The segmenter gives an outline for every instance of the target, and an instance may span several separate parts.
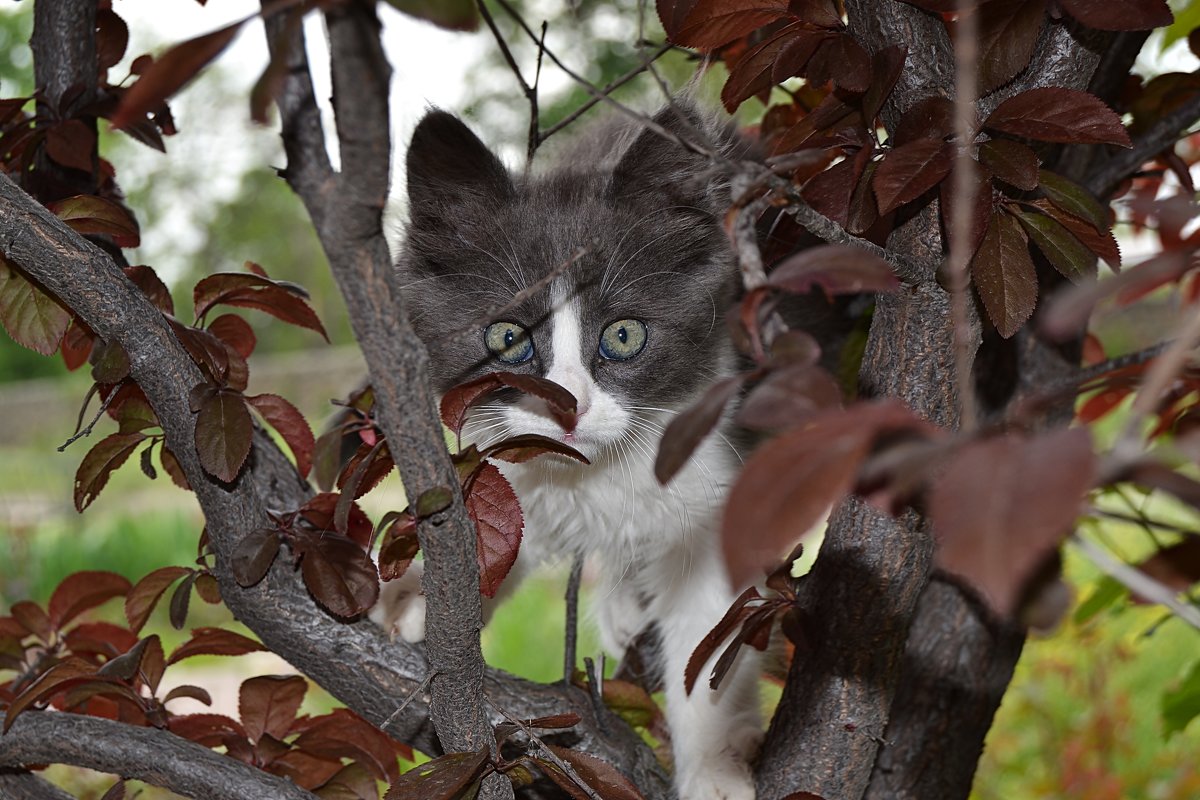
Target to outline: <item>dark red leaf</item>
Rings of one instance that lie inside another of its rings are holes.
[[[359,544],[336,534],[325,533],[306,536],[301,538],[303,554],[301,570],[305,585],[318,603],[333,614],[344,619],[354,618],[371,608],[378,598],[379,582],[375,564]]]
[[[256,529],[245,535],[238,543],[233,552],[232,569],[235,579],[243,587],[253,586],[263,579],[278,554],[280,543],[278,532],[271,528],[265,527]]]
[[[194,700],[210,707],[213,701],[209,692],[201,687],[190,685],[181,685],[173,688],[167,693],[163,699],[164,704],[176,699],[185,698]]]
[[[860,465],[877,436],[885,432],[900,431],[925,434],[934,430],[897,401],[885,401],[876,403],[861,403],[848,408],[821,412],[809,417],[805,426],[784,433],[761,446],[746,463],[728,498],[722,522],[722,538],[726,562],[733,586],[741,587],[760,576],[764,568],[773,567],[813,525],[821,520],[831,505],[852,489]]]
[[[591,755],[548,743],[546,747],[565,763],[569,764],[576,774],[598,795],[605,800],[644,800],[643,796],[629,779],[610,763]],[[561,787],[566,788],[565,782],[573,783],[572,779],[546,759],[539,759],[540,764],[551,779]]]
[[[443,28],[460,31],[474,31],[478,28],[479,16],[475,3],[470,0],[387,0],[391,5],[405,13]]]
[[[96,16],[96,43],[98,67],[102,72],[118,64],[124,56],[128,44],[129,34],[128,28],[123,19],[110,9],[99,9]]]
[[[996,138],[983,143],[979,148],[979,162],[999,179],[1016,187],[1028,191],[1035,189],[1038,184],[1039,160],[1033,149],[1021,143],[1010,140]]]
[[[197,578],[194,585],[197,593],[204,601],[210,604],[215,605],[221,604],[223,600],[217,580],[211,572],[202,572]]]
[[[181,660],[198,655],[238,656],[248,653],[267,650],[263,645],[238,633],[211,627],[203,627],[192,630],[192,638],[175,649],[167,661],[168,666]]]
[[[411,514],[396,512],[395,519],[389,522],[381,541],[378,557],[378,564],[381,580],[387,581],[396,580],[406,572],[420,547],[416,532],[416,523]]]
[[[865,148],[853,157],[848,157],[816,175],[806,182],[801,192],[804,199],[813,209],[844,227],[848,227],[850,207],[854,192],[869,162],[871,151]]]
[[[261,414],[267,423],[279,433],[291,449],[296,459],[298,472],[302,478],[306,478],[311,470],[315,441],[311,428],[298,410],[289,402],[280,396],[272,394],[262,394],[253,396],[248,396],[244,399]]]
[[[176,735],[209,747],[214,747],[222,744],[225,737],[234,737],[245,739],[245,732],[239,722],[227,716],[206,713],[170,717],[168,729]]]
[[[151,267],[142,265],[124,267],[124,271],[126,275],[146,296],[154,306],[168,315],[174,315],[174,304],[170,290]]]
[[[112,472],[123,464],[128,458],[147,437],[142,432],[113,434],[100,441],[86,454],[75,475],[74,494],[74,503],[77,510],[81,512],[96,498],[105,485]]]
[[[758,608],[747,604],[763,599],[755,586],[749,586],[734,601],[718,623],[707,633],[690,655],[685,671],[685,692],[690,695],[698,678],[700,671],[711,659],[719,646],[727,640],[730,635]]]
[[[973,257],[981,244],[995,207],[993,188],[991,180],[979,169],[972,170],[972,179],[969,183],[970,200],[958,196],[958,177],[955,171],[939,185],[939,197],[946,239],[952,247],[956,244],[956,218],[961,214],[967,214],[968,237],[965,248],[969,258]],[[955,169],[962,168],[960,163]]]
[[[177,458],[164,444],[159,451],[160,463],[175,484],[181,488],[190,491],[190,485]]]
[[[2,732],[6,734],[19,714],[35,703],[44,700],[71,683],[94,676],[97,670],[96,666],[78,658],[69,658],[54,665],[14,698],[8,707],[5,717]]]
[[[806,417],[814,412],[839,405],[841,401],[841,391],[832,375],[815,365],[797,364],[773,371],[749,393],[738,409],[735,419],[738,425],[756,430],[780,431],[803,423]]]
[[[87,362],[92,350],[96,338],[79,321],[75,319],[62,337],[60,350],[64,363],[68,371],[74,371]],[[0,305],[3,304],[3,290],[0,288]],[[3,276],[5,268],[0,264],[0,277]],[[0,309],[0,322],[4,313]]]
[[[1173,22],[1174,18],[1166,0],[1127,0],[1116,5],[1108,0],[1060,0],[1064,10],[1084,25],[1101,30],[1120,31],[1148,30],[1169,25]]]
[[[789,0],[753,0],[749,2],[737,2],[733,0],[658,0],[657,8],[666,33],[672,43],[702,50],[712,50],[740,38],[769,23],[787,15]]]
[[[892,292],[900,286],[891,266],[880,258],[862,249],[844,245],[823,245],[807,249],[787,259],[775,267],[768,276],[768,285],[789,293],[804,294],[819,286],[829,296],[867,292]]]
[[[79,195],[50,203],[46,206],[76,232],[83,234],[100,234],[110,236],[119,247],[137,247],[140,242],[140,233],[138,224],[127,209],[118,203],[101,197],[88,195]]]
[[[357,499],[372,490],[393,470],[394,466],[386,441],[379,439],[370,444],[364,441],[355,454],[336,477],[336,485],[344,498]],[[340,502],[344,504],[349,500],[344,499]],[[338,452],[340,457],[340,443]]]
[[[52,160],[61,165],[88,173],[92,173],[96,144],[96,135],[93,129],[81,120],[71,119],[52,124],[47,130],[46,139],[46,153]]]
[[[572,431],[575,425],[576,400],[570,392],[553,382],[533,375],[503,372],[494,372],[453,388],[442,397],[440,408],[442,421],[455,433],[460,433],[469,409],[483,400],[492,393],[506,387],[518,390],[544,400],[550,413],[565,430]]]
[[[978,41],[979,95],[985,95],[1007,83],[1029,64],[1046,14],[1046,0],[993,0],[980,4],[978,11]]]
[[[872,184],[879,206],[880,213],[886,214],[907,203],[913,201],[938,184],[950,172],[957,150],[955,144],[934,139],[921,138],[899,146],[885,157],[876,170]]]
[[[873,55],[871,69],[872,81],[862,99],[862,109],[864,118],[873,123],[890,94],[903,69],[907,53],[907,45],[897,44],[881,49]]]
[[[1190,268],[1190,261],[1180,252],[1167,252],[1146,260],[1110,279],[1066,288],[1053,296],[1044,313],[1039,316],[1040,327],[1047,335],[1056,338],[1076,335],[1082,329],[1097,303],[1119,293],[1141,293],[1177,279]]]
[[[971,276],[989,317],[1003,338],[1009,338],[1030,318],[1036,304],[1038,288],[1035,268],[1028,251],[1026,238],[1020,225],[1012,216],[998,209],[993,215],[982,242],[971,263]]]
[[[0,322],[16,342],[43,355],[52,355],[58,348],[71,322],[71,313],[56,300],[29,281],[25,275],[0,256]]]
[[[490,765],[490,751],[485,747],[475,753],[454,753],[445,755],[414,767],[393,782],[385,796],[385,800],[427,800],[462,797],[470,786],[484,776]]]
[[[124,779],[119,779],[101,796],[100,800],[125,800],[126,794],[126,785]]]
[[[246,399],[240,393],[223,390],[208,396],[201,405],[197,416],[195,434],[197,455],[203,468],[221,481],[232,482],[236,477],[250,452],[253,432],[253,423],[246,405]]]
[[[921,138],[942,140],[955,133],[955,110],[953,100],[935,95],[920,100],[905,112],[894,132],[893,144],[896,148]]]
[[[853,93],[865,93],[870,85],[872,64],[870,55],[847,33],[837,33],[826,37],[813,54],[807,65],[807,79],[813,86],[820,86],[830,80],[838,87]]]
[[[63,637],[72,654],[83,656],[102,656],[107,659],[114,658],[131,649],[137,644],[138,636],[126,628],[106,622],[85,622],[73,626]]]
[[[767,89],[780,78],[785,79],[799,73],[826,35],[808,30],[799,22],[793,22],[775,32],[745,52],[730,69],[730,75],[721,91],[721,99],[726,109],[732,113],[744,100]]]
[[[713,431],[731,400],[738,395],[746,379],[745,375],[736,375],[713,384],[696,403],[675,415],[664,431],[654,465],[655,478],[665,486],[689,461],[693,453],[705,438]]]
[[[1072,143],[1114,144],[1129,148],[1132,144],[1119,116],[1098,98],[1086,92],[1059,87],[1045,87],[1027,90],[1007,99],[991,113],[984,123],[985,127],[1011,134],[1042,141]]]
[[[1096,462],[1088,432],[1083,429],[1056,430],[1031,438],[1014,435],[997,437],[969,444],[953,456],[929,493],[929,514],[939,541],[937,560],[940,566],[967,579],[1001,615],[1014,615],[1026,583],[1072,529],[1087,491],[1091,488]]]
[[[299,675],[284,676],[260,676],[244,680],[240,687],[238,704],[240,719],[250,742],[257,744],[265,733],[280,740],[287,736],[307,691],[307,681]]]
[[[464,499],[469,516],[475,522],[477,531],[477,558],[480,571],[480,592],[487,597],[494,597],[516,559],[521,542],[524,520],[518,500],[510,484],[493,464],[484,464],[476,474]]]
[[[230,347],[244,359],[248,359],[256,346],[257,340],[252,328],[243,318],[235,314],[225,314],[220,316],[207,325],[207,330]]]
[[[350,758],[366,768],[379,780],[394,781],[400,776],[397,756],[412,760],[412,751],[410,747],[392,738],[362,718],[347,709],[337,709],[329,714],[311,719],[295,743],[296,747],[314,756],[331,759]]]
[[[143,659],[152,644],[157,644],[161,656],[161,644],[156,634],[138,640],[133,647],[121,655],[106,662],[96,674],[113,678],[129,683],[133,681],[140,671]]]
[[[110,120],[114,127],[120,129],[145,118],[146,114],[161,106],[165,101],[200,72],[203,68],[226,48],[247,20],[243,19],[213,32],[191,39],[173,47],[144,68],[138,80],[122,95],[120,105]]]
[[[46,612],[38,605],[30,601],[18,601],[12,605],[11,610],[12,618],[26,630],[34,634],[45,643],[49,643],[53,636],[54,628]]]
[[[169,621],[176,630],[182,630],[185,626],[190,600],[192,588],[199,573],[192,571],[180,582],[173,593],[169,606]]]
[[[523,463],[539,456],[549,454],[563,455],[586,464],[591,463],[585,456],[565,443],[537,434],[525,434],[510,437],[488,447],[481,456],[485,458],[493,458],[512,463]]]
[[[328,335],[312,307],[303,299],[294,293],[277,286],[272,286],[259,289],[244,289],[223,295],[217,302],[224,305],[259,310],[290,324],[317,332],[328,341]]]
[[[231,350],[226,344],[206,330],[185,326],[171,319],[170,324],[176,336],[194,362],[208,373],[211,385],[210,392],[221,385],[229,371],[229,357]],[[191,402],[192,411],[198,411],[200,406],[199,402]],[[189,399],[195,401],[195,396]]]
[[[336,531],[346,536],[365,550],[370,542],[373,531],[373,527],[368,517],[356,503],[349,503],[346,508],[344,525],[337,526],[338,509],[347,495],[335,493],[321,493],[309,499],[299,511],[301,516],[319,532],[329,532]]]
[[[103,571],[84,571],[75,573],[62,580],[53,592],[48,605],[48,615],[53,626],[59,629],[83,612],[97,606],[115,597],[125,597],[132,586],[127,579],[115,573]]]

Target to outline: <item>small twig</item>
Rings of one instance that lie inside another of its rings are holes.
[[[1148,131],[1135,142],[1132,149],[1120,152],[1105,160],[1101,168],[1090,176],[1086,183],[1088,189],[1101,198],[1107,197],[1121,181],[1133,174],[1141,165],[1189,134],[1184,132],[1200,118],[1200,94],[1193,94],[1187,101],[1155,122]]]
[[[955,30],[954,46],[955,62],[955,127],[958,149],[953,178],[956,205],[962,210],[952,217],[947,270],[950,280],[951,317],[956,387],[959,401],[959,428],[968,434],[977,427],[977,403],[972,375],[973,356],[979,333],[973,333],[969,315],[969,239],[974,216],[965,210],[973,208],[977,188],[975,178],[975,163],[970,151],[974,136],[975,104],[978,91],[976,62],[979,49],[978,14],[959,14]],[[942,209],[944,220],[949,209]]]
[[[769,185],[788,199],[789,205],[784,209],[801,225],[814,235],[828,243],[853,245],[873,254],[887,262],[901,281],[909,285],[916,285],[932,279],[936,273],[936,264],[932,262],[918,262],[881,247],[868,240],[852,235],[835,222],[813,209],[806,203],[796,187],[785,179],[777,178]]]
[[[421,682],[409,695],[397,709],[382,723],[378,727],[385,731],[397,717],[419,696],[423,693],[437,673],[431,670]]]
[[[540,115],[538,103],[538,91],[545,47],[545,38],[549,24],[543,20],[539,39],[534,81],[528,96],[531,108],[527,148],[527,165],[532,163],[534,155],[542,140],[540,129]]]
[[[1200,609],[1188,604],[1180,602],[1170,588],[1155,580],[1136,568],[1112,557],[1106,551],[1084,537],[1077,534],[1072,537],[1073,542],[1094,565],[1144,599],[1167,607],[1181,619],[1194,627],[1200,629]]]
[[[508,301],[490,308],[466,325],[451,332],[448,336],[453,338],[477,331],[483,325],[493,320],[497,316],[511,310],[551,284],[557,278],[563,274],[581,258],[589,252],[588,247],[580,247],[567,259],[559,264],[544,276],[517,293]]]
[[[1200,340],[1200,308],[1194,308],[1181,324],[1178,334],[1148,368],[1144,382],[1134,398],[1130,416],[1122,433],[1113,447],[1113,453],[1122,461],[1134,459],[1141,448],[1139,432],[1142,422],[1154,409],[1186,361],[1189,354]]]
[[[476,5],[482,18],[489,29],[512,73],[516,78],[530,106],[530,118],[527,148],[527,166],[532,162],[533,156],[541,140],[539,132],[538,85],[544,48],[544,40],[547,24],[543,22],[542,35],[538,42],[539,46],[535,78],[532,84],[526,81],[507,42],[496,25],[495,21],[483,0],[476,0]]]
[[[590,657],[584,657],[585,672],[587,676],[589,693],[598,726],[603,733],[607,731],[605,720],[602,679],[598,676],[595,661]]]
[[[646,59],[646,63],[642,63],[599,89],[599,93],[605,96],[611,95],[615,90],[626,84],[642,73],[646,71],[647,64],[658,60],[662,55],[674,49],[673,45],[667,43],[661,45]],[[595,95],[557,123],[540,132],[540,140],[543,144],[549,137],[567,127],[596,105],[601,102],[601,97]]]
[[[566,623],[564,649],[564,684],[571,684],[575,669],[577,652],[578,614],[578,604],[583,562],[582,556],[576,555],[569,576],[566,593]]]
[[[579,85],[600,101],[610,105],[626,116],[637,121],[643,127],[691,152],[708,157],[720,163],[729,164],[721,155],[698,143],[685,140],[648,117],[635,111],[606,94],[598,87],[569,68],[549,49],[544,49],[545,55],[560,69]],[[512,5],[506,0],[495,0],[525,32],[533,42],[538,42],[538,37]]]
[[[534,743],[547,759],[553,763],[574,781],[577,786],[592,800],[603,800],[588,783],[581,778],[575,770],[548,747],[545,743],[528,725],[488,699],[488,703],[496,711],[517,727]]]
[[[95,384],[90,391],[80,412],[76,432],[57,448],[57,452],[62,452],[80,438],[90,436],[94,428],[106,411],[112,401],[118,393],[115,387],[103,401],[90,423],[83,430],[78,427],[82,422],[84,412],[93,392],[97,391]]]
[[[1126,513],[1094,507],[1089,512],[1095,516],[1136,525],[1150,533],[1153,529],[1158,529],[1169,533],[1183,535],[1196,535],[1196,530],[1149,518]],[[1155,544],[1161,548],[1162,544],[1155,539]]]
[[[1071,378],[1062,385],[1067,388],[1074,387],[1081,387],[1091,381],[1102,377],[1108,373],[1146,362],[1159,356],[1171,345],[1172,340],[1166,340],[1136,351],[1111,358],[1103,362],[1081,369]]]

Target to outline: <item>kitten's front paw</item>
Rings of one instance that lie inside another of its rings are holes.
[[[424,641],[426,608],[425,597],[421,590],[422,562],[414,562],[400,579],[382,583],[378,601],[369,613],[369,619],[384,629],[394,638],[398,636],[411,644]]]
[[[689,775],[677,775],[679,800],[755,800],[756,792],[753,778],[746,763],[738,761],[727,761],[698,770]]]

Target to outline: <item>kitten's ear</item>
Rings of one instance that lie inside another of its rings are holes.
[[[513,192],[513,186],[507,170],[497,157],[456,116],[440,110],[430,110],[420,121],[412,137],[406,160],[409,205],[414,214],[436,213],[447,206],[472,199],[495,200],[510,196]]]
[[[706,205],[713,192],[715,175],[708,156],[695,153],[649,129],[641,129],[621,156],[613,172],[612,189],[614,198],[668,196]],[[729,131],[707,119],[689,102],[677,102],[657,112],[653,118],[656,123],[685,141],[714,144],[723,151],[732,136]]]

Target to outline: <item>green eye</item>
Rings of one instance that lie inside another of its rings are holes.
[[[602,333],[599,347],[600,353],[605,359],[621,361],[628,360],[639,354],[646,344],[647,336],[647,329],[644,323],[635,319],[622,319],[609,324]]]
[[[506,363],[517,364],[529,360],[533,354],[533,344],[525,328],[515,323],[509,322],[497,322],[488,326],[483,334],[486,346],[497,358]]]

